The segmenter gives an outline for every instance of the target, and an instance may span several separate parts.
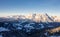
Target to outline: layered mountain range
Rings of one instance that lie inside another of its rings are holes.
[[[3,37],[50,37],[52,34],[52,37],[56,37],[55,36],[57,37],[57,35],[60,35],[60,17],[56,16],[50,16],[47,14],[29,14],[25,15],[17,15],[4,17],[0,17],[0,36]],[[38,34],[38,35],[37,36],[37,34]]]
[[[3,21],[9,21],[20,20],[24,20],[22,19],[26,20],[29,20],[37,22],[60,22],[60,17],[56,16],[50,16],[47,14],[29,14],[25,15],[17,15],[4,17],[0,17],[0,22]]]

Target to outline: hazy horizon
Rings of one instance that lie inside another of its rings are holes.
[[[60,14],[60,0],[0,0],[0,16],[4,16],[15,15],[26,14],[33,13],[31,14],[38,13],[47,13],[49,15],[53,15],[60,16],[59,12]]]

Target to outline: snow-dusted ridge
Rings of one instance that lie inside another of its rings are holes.
[[[37,22],[60,22],[60,17],[56,16],[57,17],[53,16],[51,17],[47,14],[29,14],[25,15],[17,15],[11,16],[3,17],[3,19],[7,19],[11,21],[15,20],[19,20],[24,19],[29,20],[27,19]],[[0,17],[0,19],[1,19],[1,18]]]

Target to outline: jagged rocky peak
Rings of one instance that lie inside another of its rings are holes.
[[[49,14],[33,14],[32,18],[33,17],[32,19],[37,22],[53,22],[53,19],[49,16],[47,15]]]

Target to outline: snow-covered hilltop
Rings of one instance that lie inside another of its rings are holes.
[[[37,22],[60,22],[60,17],[56,16],[50,16],[47,14],[29,14],[25,15],[17,15],[4,17],[2,18],[4,19],[0,18],[1,19],[4,21],[5,20],[9,21],[18,20],[23,20],[21,19],[27,20],[31,20]]]

